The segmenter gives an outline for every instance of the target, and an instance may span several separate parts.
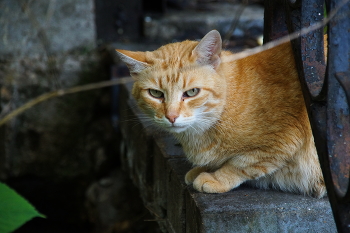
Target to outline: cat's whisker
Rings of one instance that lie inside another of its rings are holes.
[[[199,134],[198,130],[193,126],[191,124],[190,127],[197,133],[195,134]]]
[[[136,124],[132,125],[132,128],[136,127],[138,125],[146,126],[150,125],[154,125],[154,124],[153,120],[148,117],[136,116],[138,117],[136,117],[129,119],[124,120],[120,122],[121,124],[124,123],[134,123]]]

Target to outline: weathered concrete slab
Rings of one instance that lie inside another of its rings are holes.
[[[226,232],[305,232],[337,232],[328,200],[326,198],[319,200],[309,197],[280,192],[269,190],[260,190],[247,187],[242,187],[223,194],[206,194],[198,193],[191,189],[190,193],[187,197],[193,201],[201,217],[200,228],[202,228],[202,232]]]

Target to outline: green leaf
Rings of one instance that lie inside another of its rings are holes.
[[[41,217],[45,218],[45,216],[41,214],[26,200],[12,189],[7,186],[6,184],[0,183],[0,233],[8,233],[14,231],[26,222],[30,220],[35,217]]]

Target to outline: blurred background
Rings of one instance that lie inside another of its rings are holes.
[[[189,0],[0,0],[0,119],[30,100],[40,95],[51,91],[118,78],[127,74],[126,67],[115,58],[114,48],[134,50],[153,50],[164,44],[188,39],[197,40],[213,29],[217,29],[223,37],[225,48],[234,51],[238,51],[259,45],[263,31],[263,0],[235,0],[229,1]],[[120,147],[119,143],[118,118],[118,86],[68,95],[51,99],[33,107],[0,127],[0,180],[14,189],[32,203],[47,219],[34,218],[15,232],[99,232],[106,233],[131,232],[160,232],[154,219],[143,205],[138,191],[121,168],[119,154]]]

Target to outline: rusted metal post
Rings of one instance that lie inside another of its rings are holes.
[[[327,105],[327,133],[329,160],[329,172],[333,182],[331,183],[333,192],[331,202],[334,202],[334,212],[339,232],[350,232],[350,189],[349,182],[350,160],[350,116],[349,112],[350,96],[350,1],[344,6],[343,6],[329,24],[328,29],[329,43],[328,64],[328,70],[327,74],[328,82]],[[336,8],[340,1],[329,0],[329,12]]]
[[[338,232],[350,232],[350,184],[349,180],[350,170],[350,116],[349,111],[350,93],[350,1],[342,7],[328,25],[328,53],[327,66],[324,58],[323,35],[323,28],[315,30],[292,41],[293,48],[306,105],[307,107],[318,153],[326,184],[329,198],[337,226]],[[268,37],[264,41],[275,39],[284,33],[284,28],[273,22],[269,22],[278,14],[280,19],[285,19],[290,33],[312,25],[324,19],[324,0],[287,0],[283,1],[277,0],[265,0],[265,33]],[[331,0],[326,1],[328,12],[333,11],[341,1]],[[284,8],[283,13],[274,11]],[[277,21],[279,25],[281,21]]]

